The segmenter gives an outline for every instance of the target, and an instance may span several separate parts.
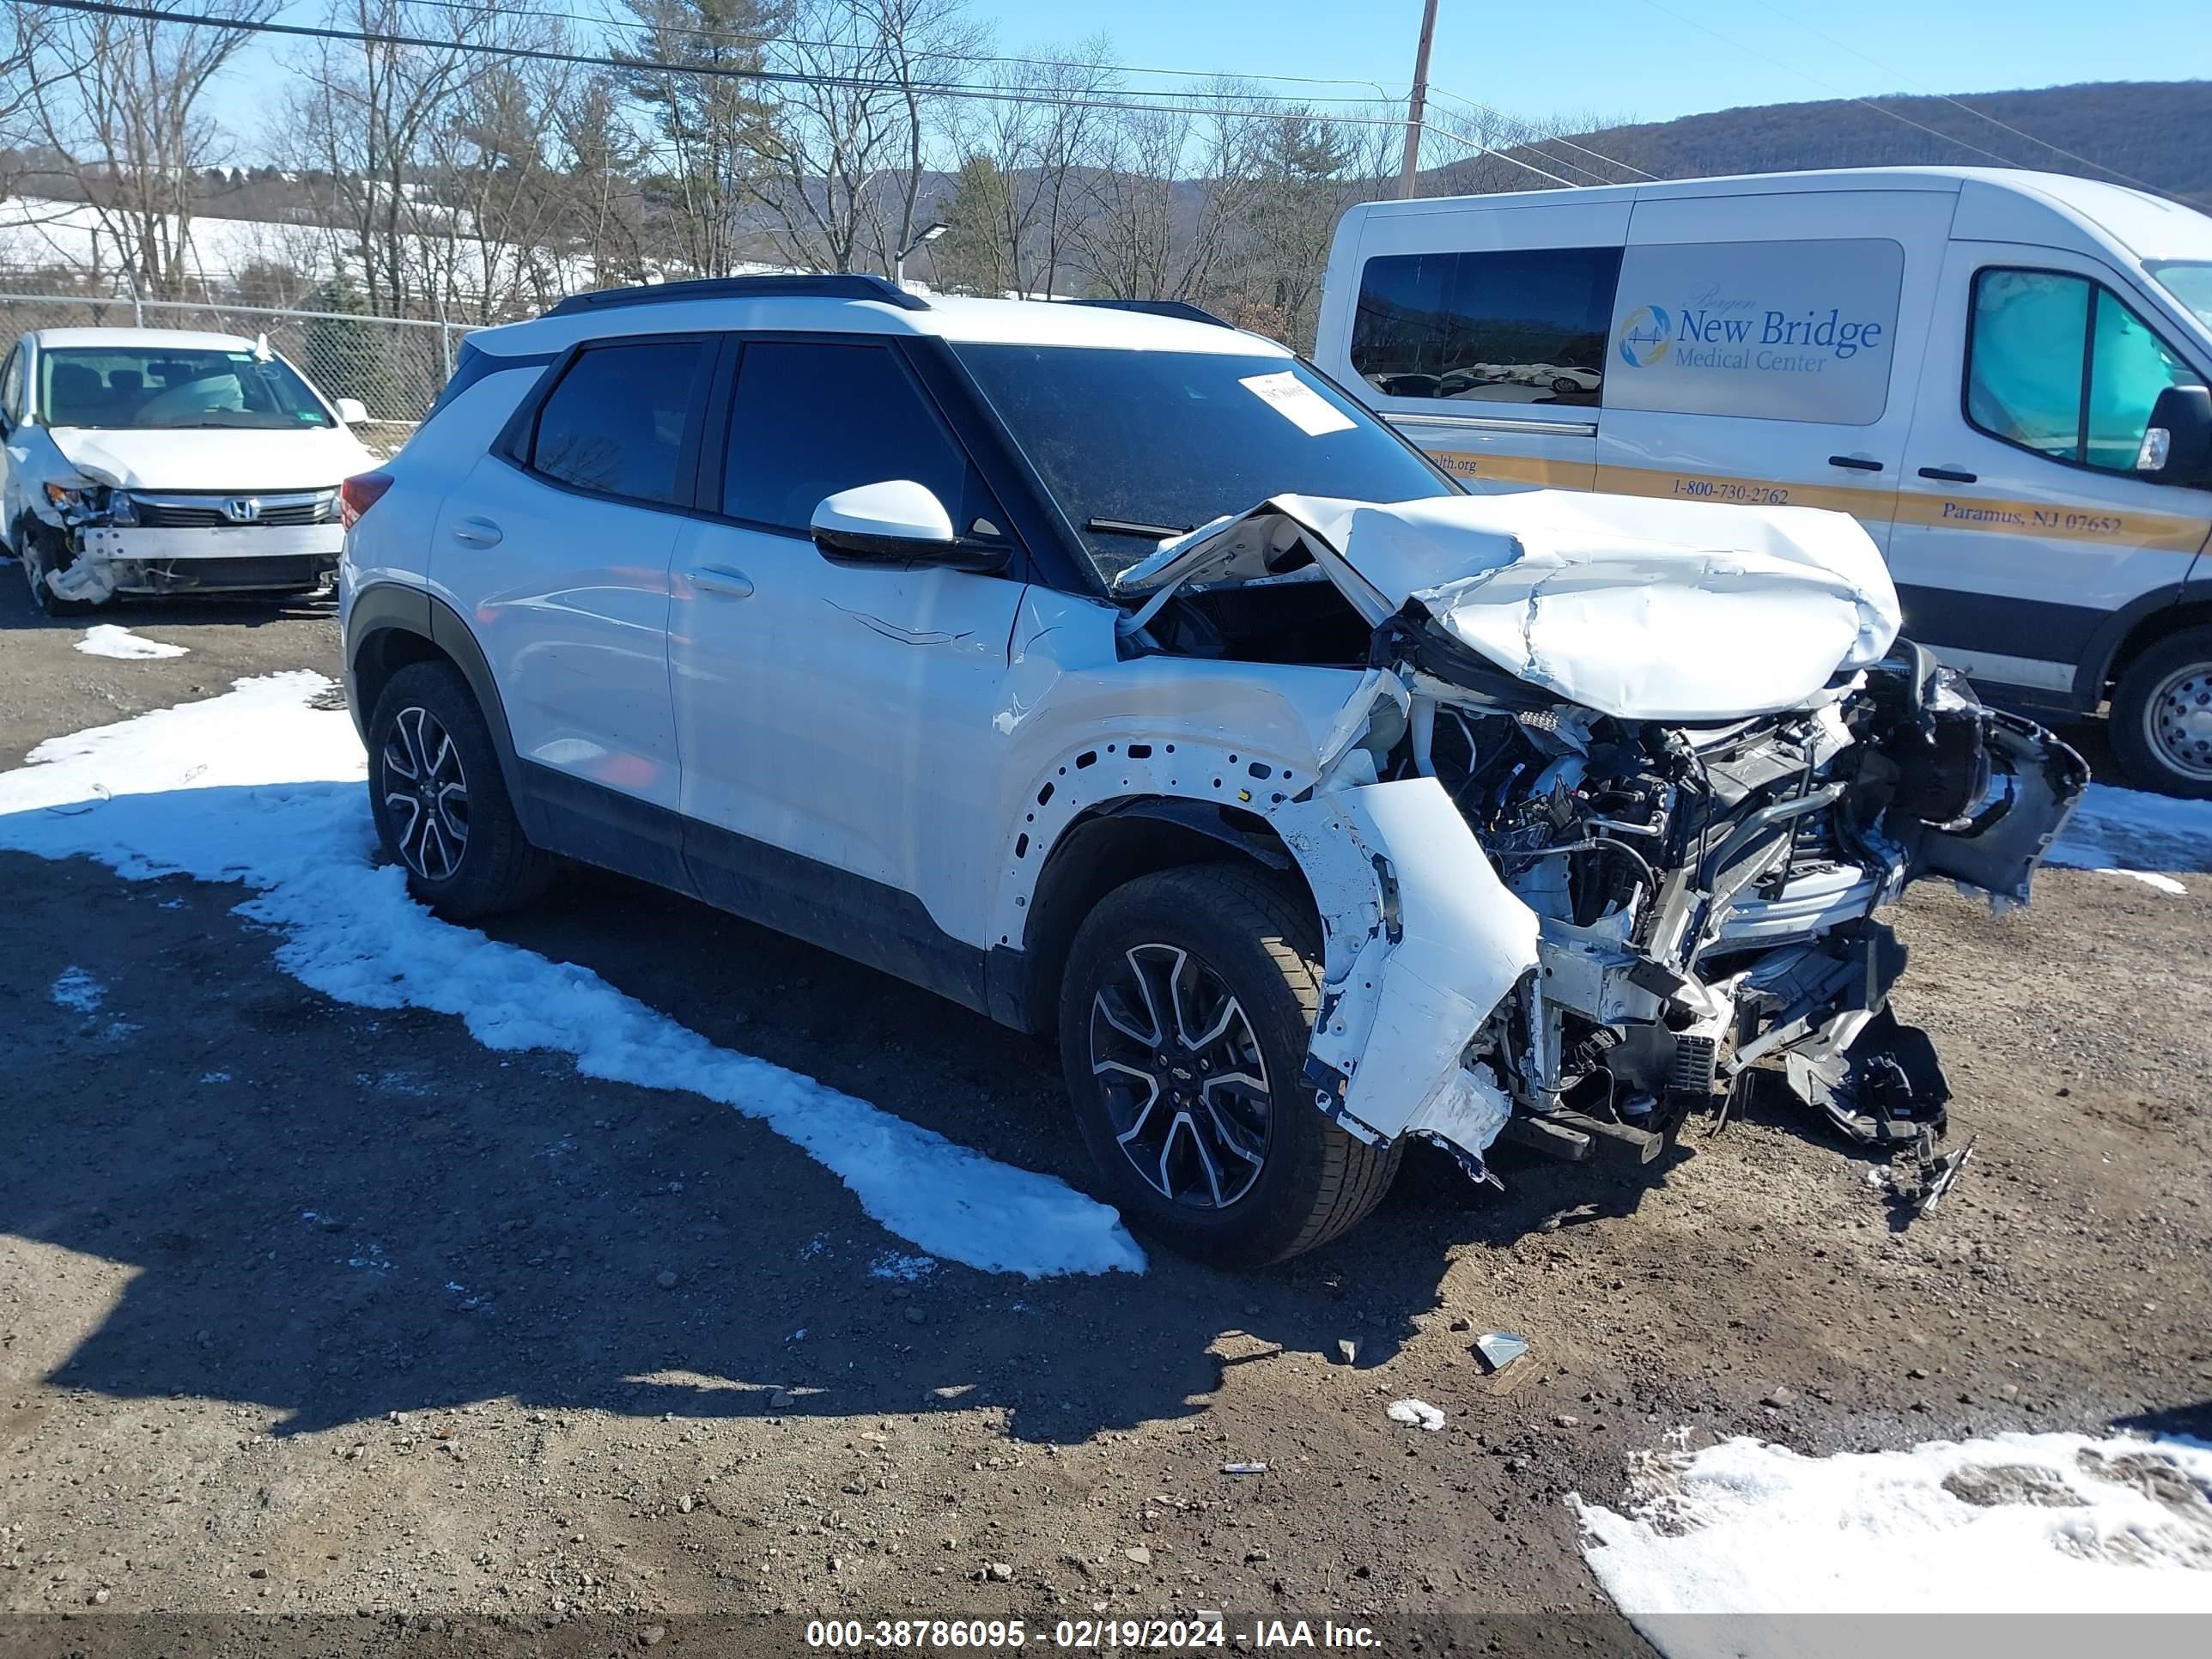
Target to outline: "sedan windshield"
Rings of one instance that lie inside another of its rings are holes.
[[[1158,540],[1285,493],[1388,502],[1455,495],[1456,487],[1369,413],[1291,358],[967,343],[954,348],[1079,532],[1107,581],[1152,550]]]
[[[2209,328],[2212,328],[2212,261],[2168,260],[2151,262],[2148,268],[2157,281]]]
[[[271,429],[331,426],[331,416],[297,372],[280,360],[246,349],[118,346],[48,348],[38,354],[40,408],[48,427],[173,429],[208,428]]]

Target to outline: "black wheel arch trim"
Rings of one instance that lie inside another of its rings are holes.
[[[2116,660],[2124,643],[2143,624],[2166,611],[2189,605],[2212,605],[2212,578],[2192,577],[2149,591],[2111,614],[2089,639],[2076,670],[2072,701],[2079,710],[2094,710],[2102,700],[2106,683],[2114,676]]]
[[[986,984],[989,1013],[1004,1024],[1033,1031],[1049,1030],[1057,1020],[1058,982],[1076,932],[1098,898],[1126,882],[1161,869],[1233,857],[1290,878],[1304,893],[1304,882],[1291,855],[1256,813],[1250,826],[1239,823],[1218,802],[1176,797],[1139,796],[1103,802],[1071,821],[1045,851],[1020,939],[994,945],[988,954]]]
[[[477,641],[456,610],[430,592],[399,583],[380,581],[356,592],[349,612],[345,642],[344,686],[349,709],[365,746],[370,742],[368,726],[373,709],[364,706],[360,693],[361,664],[377,635],[388,631],[408,633],[427,641],[461,672],[482,714],[509,794],[527,835],[536,841],[540,825],[516,755],[496,681]]]

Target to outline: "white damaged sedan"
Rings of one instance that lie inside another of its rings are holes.
[[[323,585],[333,574],[343,536],[338,484],[373,459],[349,428],[368,416],[355,399],[327,400],[264,342],[219,334],[130,327],[38,330],[21,336],[0,368],[0,534],[22,566],[36,603],[52,614],[82,611],[120,594],[304,591]]]

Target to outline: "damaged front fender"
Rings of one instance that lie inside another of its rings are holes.
[[[1271,820],[1303,871],[1320,910],[1325,944],[1324,985],[1307,1068],[1320,1108],[1349,1132],[1372,1144],[1413,1133],[1440,1139],[1476,1165],[1510,1109],[1490,1069],[1469,1052],[1492,1013],[1537,960],[1538,916],[1504,887],[1440,782],[1426,776],[1330,790],[1278,807]]]

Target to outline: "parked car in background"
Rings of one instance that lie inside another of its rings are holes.
[[[1357,205],[1340,222],[1319,324],[1317,362],[1478,491],[1551,487],[1697,501],[1823,507],[1853,514],[1884,554],[1903,602],[1906,630],[1999,701],[2070,715],[2110,708],[2112,744],[2133,781],[2181,795],[2212,796],[2212,219],[2178,203],[2115,185],[2033,172],[1922,167],[1778,174]],[[1535,358],[1510,385],[1460,374],[1463,366]]]
[[[1608,1151],[1642,1159],[1759,1073],[1855,1139],[1917,1142],[1941,1132],[1948,1091],[1929,1043],[1887,1008],[1905,951],[1873,913],[1923,874],[2017,899],[2087,779],[2077,757],[2026,720],[1990,712],[1897,633],[1896,598],[1872,542],[1844,514],[1561,494],[1475,499],[1337,386],[1276,343],[1169,308],[932,298],[854,276],[679,283],[574,297],[541,319],[473,334],[439,407],[392,461],[345,484],[343,667],[381,843],[422,901],[464,920],[532,900],[562,855],[659,883],[926,987],[1019,1030],[1056,1034],[1078,1121],[1111,1200],[1146,1232],[1218,1261],[1267,1262],[1340,1235],[1378,1201],[1409,1139],[1440,1142],[1475,1176],[1501,1135],[1574,1160]]]
[[[374,460],[349,428],[368,418],[357,401],[327,399],[294,367],[260,342],[222,334],[131,328],[39,330],[20,337],[0,367],[0,534],[23,568],[36,603],[52,614],[83,610],[117,596],[314,590],[332,577],[342,543],[338,483]]]

